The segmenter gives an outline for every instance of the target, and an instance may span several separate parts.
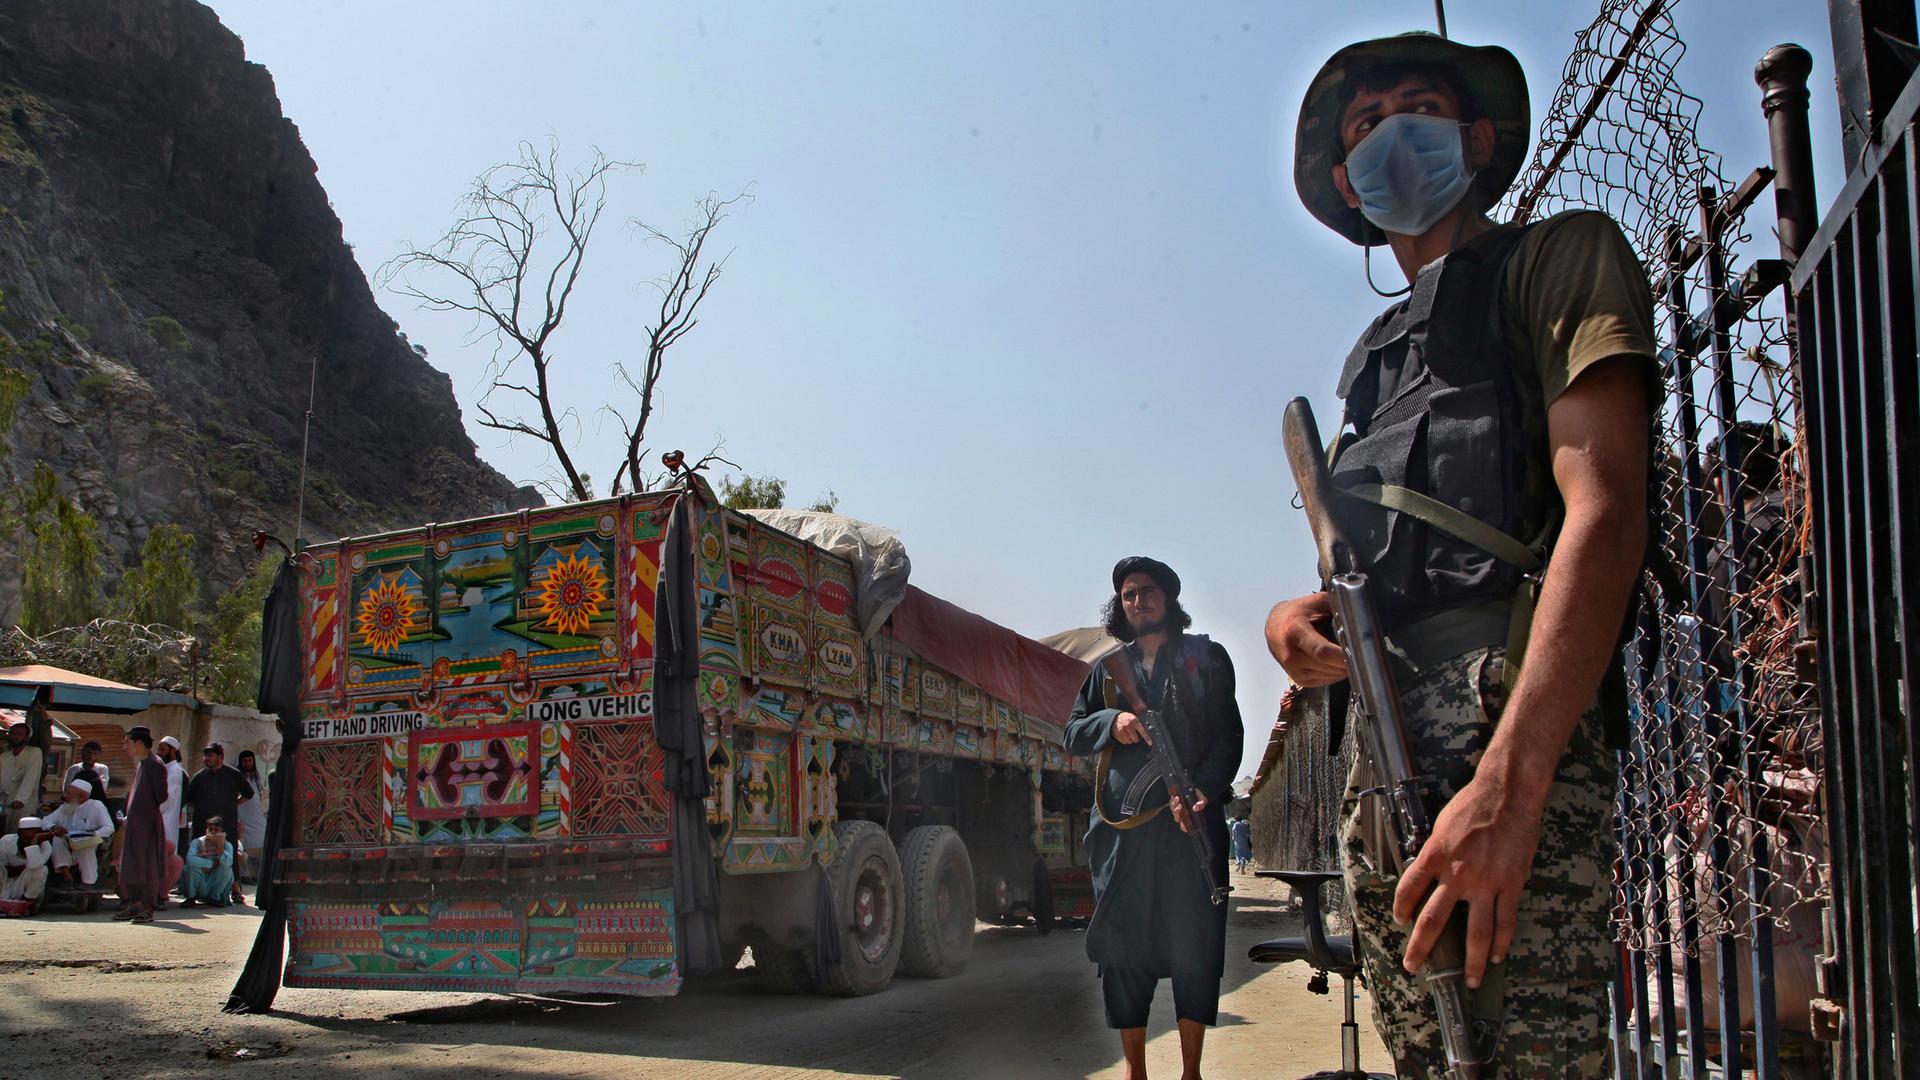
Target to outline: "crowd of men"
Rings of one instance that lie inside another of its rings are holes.
[[[31,725],[23,719],[9,725],[6,747],[0,749],[0,897],[10,914],[34,913],[51,894],[114,895],[120,900],[114,918],[147,923],[176,896],[179,907],[246,905],[242,884],[252,880],[264,834],[268,788],[253,750],[241,751],[237,766],[227,763],[224,746],[216,741],[202,748],[202,768],[190,773],[182,762],[182,744],[172,735],[155,741],[148,727],[128,729],[123,748],[134,765],[117,806],[110,806],[111,769],[100,758],[102,746],[91,739],[81,746],[78,759],[64,771],[59,800],[48,809],[41,796],[44,754],[33,742]]]

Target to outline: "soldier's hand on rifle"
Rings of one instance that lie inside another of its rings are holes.
[[[1328,593],[1322,592],[1276,604],[1267,618],[1266,635],[1269,650],[1294,682],[1302,687],[1317,687],[1337,683],[1347,677],[1345,653],[1338,644],[1328,638],[1321,628],[1331,623],[1332,609]]]
[[[1151,735],[1135,713],[1123,711],[1115,718],[1112,728],[1112,737],[1117,743],[1129,745],[1142,742],[1149,746],[1153,745]]]
[[[1393,915],[1399,924],[1414,926],[1402,961],[1408,972],[1418,972],[1450,918],[1456,902],[1468,904],[1464,970],[1470,987],[1478,988],[1489,963],[1503,962],[1515,936],[1519,903],[1527,883],[1541,833],[1544,793],[1536,798],[1517,791],[1496,777],[1479,776],[1462,788],[1436,817],[1433,831],[1419,855],[1402,876],[1395,893]]]
[[[1184,832],[1192,832],[1201,827],[1198,817],[1209,805],[1205,797],[1194,793],[1190,807],[1183,795],[1170,795],[1168,805],[1176,822]]]

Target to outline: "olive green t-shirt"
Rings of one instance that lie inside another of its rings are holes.
[[[1606,213],[1572,209],[1541,221],[1530,229],[1512,255],[1507,270],[1503,300],[1507,342],[1517,362],[1531,357],[1547,408],[1584,372],[1595,364],[1615,357],[1632,357],[1658,377],[1652,289],[1636,255],[1619,226]]]
[[[1547,409],[1581,374],[1600,363],[1621,358],[1639,365],[1645,374],[1649,407],[1657,411],[1661,390],[1651,288],[1636,255],[1616,221],[1601,212],[1574,209],[1537,222],[1526,233],[1508,261],[1502,301],[1507,347],[1515,365],[1530,365],[1538,380],[1539,394],[1536,398],[1522,375],[1527,445],[1548,446]],[[1551,506],[1560,504],[1550,459],[1531,461],[1520,483],[1529,497],[1545,497]],[[1521,539],[1533,540],[1547,521],[1527,521]]]

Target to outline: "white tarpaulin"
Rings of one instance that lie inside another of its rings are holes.
[[[849,560],[855,576],[855,613],[863,635],[870,638],[885,622],[906,592],[911,565],[904,545],[893,530],[837,514],[816,511],[781,509],[750,509],[743,512],[768,525]]]
[[[1083,627],[1060,632],[1040,638],[1041,643],[1091,665],[1099,662],[1108,654],[1122,647],[1122,643],[1107,633],[1104,627]]]

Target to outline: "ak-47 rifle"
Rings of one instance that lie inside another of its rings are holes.
[[[1190,809],[1196,789],[1179,757],[1175,743],[1160,712],[1148,708],[1124,649],[1116,649],[1101,660],[1102,666],[1115,683],[1127,708],[1135,714],[1146,731],[1150,759],[1137,774],[1122,798],[1121,811],[1128,818],[1138,814],[1145,796],[1156,780],[1163,781],[1170,797],[1179,797]],[[1215,905],[1223,904],[1232,887],[1216,878],[1213,848],[1204,824],[1197,814],[1192,816],[1192,828],[1184,830],[1193,846],[1209,886],[1209,899]],[[1169,679],[1167,693],[1172,696],[1177,679]]]
[[[1424,793],[1435,781],[1419,772],[1410,752],[1406,723],[1365,570],[1328,508],[1334,495],[1327,458],[1309,403],[1297,397],[1283,411],[1284,448],[1318,549],[1320,574],[1331,598],[1337,639],[1344,648],[1352,692],[1358,707],[1356,734],[1379,785],[1362,794],[1387,800],[1386,833],[1394,850],[1368,852],[1384,872],[1396,874],[1412,864],[1431,834],[1433,819]],[[1429,953],[1422,974],[1433,1001],[1453,1078],[1461,1080],[1476,1078],[1492,1056],[1478,1046],[1464,975],[1465,912],[1459,907]]]

